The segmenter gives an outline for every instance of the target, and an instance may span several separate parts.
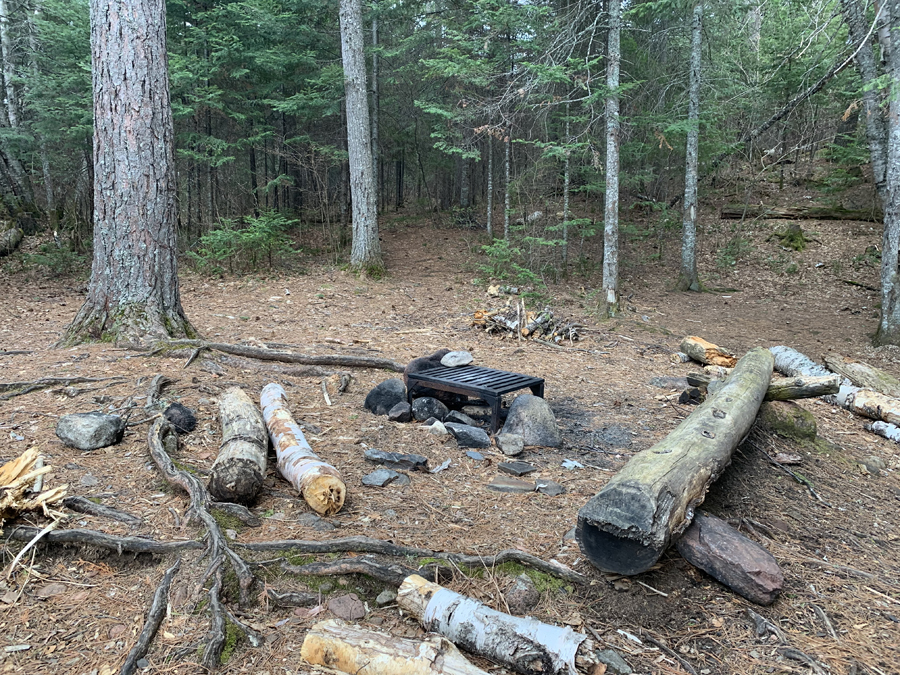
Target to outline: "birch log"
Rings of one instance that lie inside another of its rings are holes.
[[[411,575],[403,581],[398,591],[397,603],[401,608],[417,618],[426,630],[440,634],[467,651],[484,657],[524,675],[577,675],[576,666],[588,670],[598,662],[593,653],[595,644],[584,635],[577,633],[566,627],[558,627],[540,622],[530,617],[518,617],[494,610],[475,600],[428,581],[419,575]]]
[[[255,500],[262,486],[265,474],[268,443],[266,425],[258,408],[246,393],[240,387],[231,387],[219,398],[219,416],[222,429],[222,441],[217,459],[212,467],[208,490],[217,501],[250,504]]]
[[[261,404],[272,442],[276,450],[278,470],[297,490],[312,509],[321,515],[332,515],[342,508],[346,494],[346,487],[337,469],[321,460],[313,451],[288,409],[285,391],[278,383],[269,383],[261,392]]]
[[[630,575],[641,573],[655,564],[675,535],[683,531],[692,521],[694,508],[702,502],[709,486],[730,462],[732,453],[751,427],[767,390],[772,371],[773,357],[767,349],[755,348],[739,361],[728,380],[667,437],[652,447],[637,454],[609,482],[606,486],[579,511],[576,536],[582,551],[594,566],[604,571]]]
[[[696,336],[687,336],[682,341],[680,347],[680,351],[688,355],[694,360],[704,364],[728,367],[734,367],[737,360],[733,353],[725,349]]]
[[[831,370],[850,380],[853,385],[869,389],[894,398],[900,398],[900,380],[882,370],[862,362],[856,362],[832,353],[824,355],[825,365]]]
[[[780,401],[807,398],[813,398],[825,395],[836,394],[839,390],[841,378],[837,375],[819,377],[772,378],[767,388],[764,400],[769,401],[775,400]],[[689,373],[687,377],[688,385],[696,387],[710,386],[715,381],[719,387],[725,379],[705,373]]]
[[[301,649],[301,656],[307,663],[334,669],[353,675],[451,675],[488,675],[485,671],[470,663],[448,639],[438,636],[429,636],[420,640],[400,638],[382,632],[369,630],[334,619],[318,623],[308,631]]]

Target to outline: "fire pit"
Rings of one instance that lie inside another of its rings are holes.
[[[530,387],[532,394],[544,398],[544,379],[516,373],[469,365],[470,366],[452,367],[440,366],[408,374],[408,401],[412,401],[412,391],[414,384],[420,384],[436,390],[446,391],[482,399],[491,406],[491,433],[495,433],[499,428],[501,399],[503,394]]]

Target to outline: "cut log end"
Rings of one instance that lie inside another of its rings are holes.
[[[626,575],[635,575],[647,571],[657,562],[664,549],[645,545],[636,540],[618,536],[602,529],[594,522],[579,514],[576,527],[576,538],[581,544],[581,550],[591,563],[601,571]]]
[[[237,458],[215,466],[209,481],[208,490],[216,501],[249,504],[254,502],[262,487],[264,476],[260,473],[257,463],[252,460]]]
[[[343,506],[346,495],[346,486],[340,479],[334,476],[325,474],[317,477],[310,481],[304,488],[302,495],[309,506],[320,515],[326,516],[335,514],[340,511]]]

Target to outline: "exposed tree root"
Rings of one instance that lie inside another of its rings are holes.
[[[280,607],[304,607],[316,605],[320,598],[320,594],[302,592],[288,591],[280,591],[270,588],[266,590],[266,595],[269,601]]]
[[[80,377],[71,377],[63,378],[47,377],[32,381],[0,383],[0,400],[8,400],[15,397],[59,385],[68,386],[74,384],[98,382],[123,381],[127,378],[121,377],[98,378]]]
[[[202,549],[204,544],[193,540],[162,542],[140,537],[111,535],[98,531],[85,529],[53,530],[43,536],[44,541],[50,543],[86,545],[116,551],[120,554],[124,552],[147,553],[162,555],[190,549]],[[7,535],[8,539],[20,541],[29,541],[40,532],[40,528],[25,526],[11,527]]]
[[[290,574],[309,576],[325,576],[355,574],[361,574],[398,587],[405,578],[418,571],[396,564],[381,564],[369,558],[358,558],[346,558],[332,561],[311,563],[299,566],[293,565],[283,559],[280,566],[283,571]]]
[[[107,518],[125,523],[132,526],[140,525],[143,521],[140,517],[131,514],[111,507],[96,503],[80,496],[71,496],[63,499],[61,504],[73,511],[90,515]]]
[[[224,343],[208,342],[200,340],[165,340],[156,343],[153,354],[165,351],[188,349],[199,350],[208,349],[228,354],[266,361],[274,361],[313,366],[333,366],[387,369],[396,372],[404,372],[405,365],[389,359],[382,358],[347,355],[306,355],[293,352]]]
[[[175,574],[179,571],[182,558],[178,558],[173,566],[166,571],[155,593],[143,628],[135,645],[130,651],[120,671],[120,675],[130,675],[136,671],[137,663],[147,652],[165,615],[168,602],[168,592]]]

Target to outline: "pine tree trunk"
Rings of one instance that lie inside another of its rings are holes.
[[[470,205],[470,181],[469,160],[464,157],[461,160],[460,185],[460,193],[459,204],[462,209],[468,209]]]
[[[488,237],[491,242],[494,236],[493,227],[493,198],[494,194],[493,175],[493,149],[492,138],[489,134],[487,137],[487,153],[488,157],[487,168],[486,223]]]
[[[510,167],[511,157],[511,126],[506,129],[505,148],[505,156],[504,165],[505,169],[504,220],[504,240],[509,242],[509,227],[511,204]]]
[[[683,218],[683,234],[681,268],[677,286],[680,291],[701,291],[698,275],[696,259],[696,228],[697,222],[698,188],[699,100],[700,96],[701,70],[702,2],[696,2],[693,12],[689,83],[689,95],[688,128],[686,154],[685,187]]]
[[[67,345],[90,339],[111,338],[117,342],[143,345],[169,337],[192,337],[196,334],[186,319],[180,301],[177,268],[176,217],[176,183],[173,139],[174,135],[168,85],[165,10],[165,0],[92,0],[90,9],[94,113],[94,251],[92,272],[86,300],[59,344]]]
[[[56,209],[54,185],[50,165],[50,161],[45,138],[41,132],[35,131],[38,141],[46,203],[46,209],[49,216],[51,229],[56,229],[58,218]],[[37,60],[38,46],[35,34],[35,28],[30,13],[26,13],[26,26],[30,52],[30,61],[32,77],[35,84],[39,81],[40,75]],[[37,16],[40,12],[40,4],[35,2],[34,13]]]
[[[372,99],[371,144],[373,159],[373,168],[376,184],[376,211],[378,207],[378,197],[382,192],[384,188],[380,180],[381,176],[379,170],[379,96],[378,73],[378,15],[372,17]]]
[[[13,82],[15,75],[13,47],[9,23],[8,0],[0,0],[0,63],[4,87],[3,97],[5,104],[3,108],[5,120],[12,129],[19,127],[20,116],[18,106],[18,100]],[[14,216],[20,211],[35,212],[33,192],[29,176],[21,162],[3,136],[0,136],[0,161],[6,180],[9,184],[8,189],[12,194],[12,198],[8,197],[3,198]],[[0,126],[8,126],[1,121]]]
[[[603,287],[605,302],[605,314],[610,317],[617,315],[619,310],[618,283],[618,244],[619,234],[618,221],[619,199],[619,133],[620,129],[619,112],[619,68],[621,55],[620,44],[621,14],[621,0],[609,0],[608,5],[609,19],[607,67],[606,130],[606,179],[603,268]]]
[[[13,58],[13,49],[10,35],[8,1],[0,0],[0,57],[2,57],[2,72],[5,90],[5,100],[8,120],[12,128],[17,128],[19,124],[18,100],[13,82],[15,76]]]
[[[563,200],[562,246],[562,266],[563,276],[567,276],[568,266],[568,228],[570,197],[570,150],[568,146],[571,142],[570,131],[569,106],[567,102],[566,107],[566,116],[565,141],[567,146],[565,150],[564,175]]]
[[[376,196],[367,93],[362,22],[361,0],[340,0],[340,26],[346,102],[347,136],[350,171],[350,184],[352,204],[352,224],[353,232],[350,265],[355,270],[377,273],[384,268],[379,239],[376,206]]]

